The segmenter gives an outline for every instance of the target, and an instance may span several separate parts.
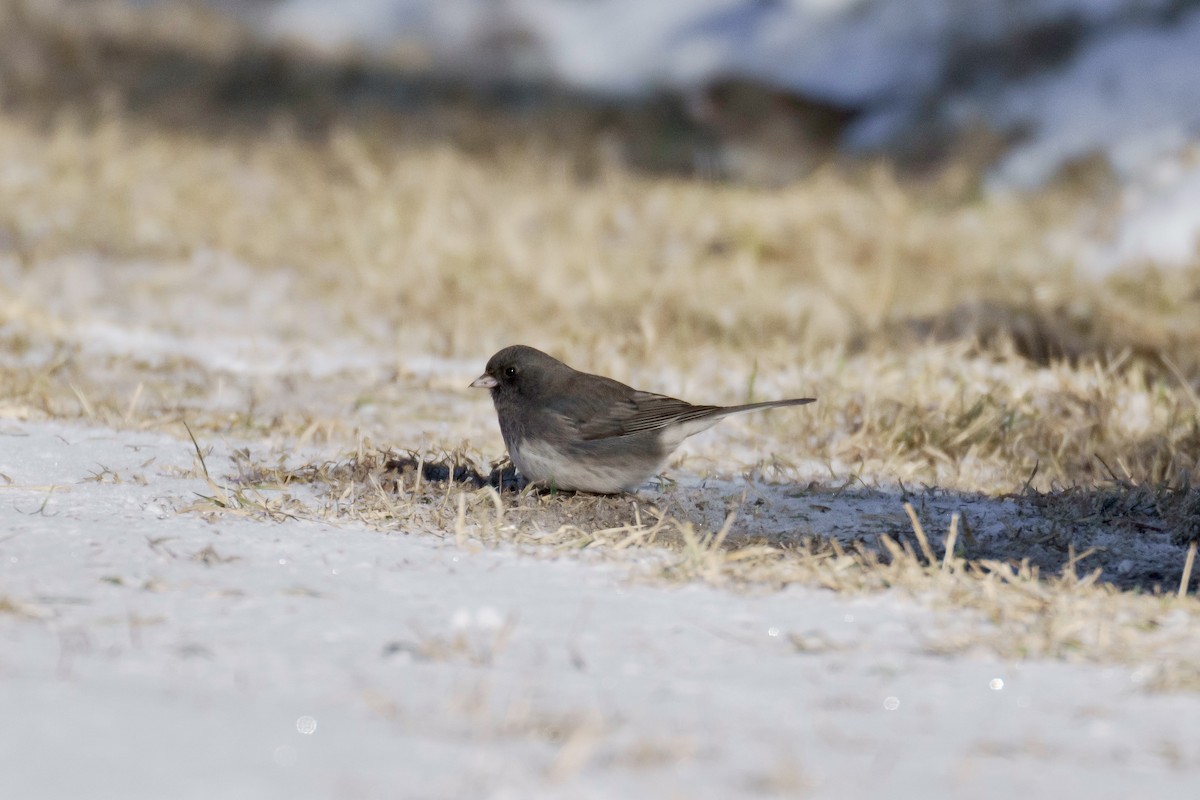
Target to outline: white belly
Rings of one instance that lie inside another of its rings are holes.
[[[643,470],[632,464],[607,465],[586,459],[568,458],[552,446],[542,443],[526,443],[510,449],[510,457],[520,473],[527,479],[552,488],[600,493],[615,493],[635,490],[658,470],[659,464],[648,470]]]

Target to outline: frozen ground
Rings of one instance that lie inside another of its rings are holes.
[[[349,313],[297,271],[258,269],[200,249],[185,259],[133,263],[89,253],[1,263],[0,377],[13,382],[0,390],[0,798],[443,798],[816,796],[821,797],[1002,797],[1072,793],[1099,798],[1182,796],[1200,780],[1199,634],[1195,602],[1029,580],[892,581],[904,576],[879,564],[857,582],[809,573],[718,589],[695,575],[664,576],[667,549],[544,544],[586,499],[508,498],[513,536],[491,535],[477,520],[491,505],[480,493],[460,537],[454,521],[457,488],[377,495],[416,508],[412,523],[352,521],[372,493],[315,481],[260,491],[275,514],[219,512],[181,421],[193,425],[215,481],[230,484],[240,465],[301,467],[345,459],[357,445],[466,450],[473,457],[501,455],[495,419],[486,397],[465,389],[487,356],[443,358],[406,346],[412,332]],[[669,472],[677,483],[643,490],[640,499],[712,531],[733,505],[740,513],[730,537],[794,545],[797,532],[847,542],[890,534],[916,547],[902,503],[911,499],[939,550],[949,513],[961,513],[963,555],[1015,562],[1028,555],[1056,575],[1067,547],[1119,585],[1175,588],[1186,548],[1168,527],[1122,495],[1064,494],[1065,508],[1037,506],[1009,478],[988,495],[896,484],[905,460],[835,460],[807,434],[786,436],[766,423],[730,421],[691,443]],[[800,362],[758,380],[756,391],[776,393],[817,382],[832,435],[861,424],[868,401],[830,394],[856,370],[870,373],[871,393],[911,405],[876,360],[835,353],[845,372]],[[611,373],[698,399],[732,397],[745,385],[745,364],[714,376],[677,357],[679,372],[625,353],[610,357]],[[1100,381],[1090,372],[1021,366],[986,355],[950,364],[957,378],[1029,381],[1028,392],[1047,401],[1066,383]],[[926,364],[951,352],[937,346],[905,355],[900,379],[949,404],[961,384],[930,379]],[[1166,389],[1138,381],[1119,419],[1138,435],[1159,430],[1149,393]],[[981,455],[950,462],[944,486],[997,486],[995,461]],[[573,520],[593,534],[604,514]],[[1088,418],[1068,410],[1063,430]]]
[[[837,797],[1044,796],[1064,791],[1095,798],[1186,796],[1200,779],[1199,697],[1146,694],[1144,669],[931,656],[927,642],[947,624],[987,624],[963,612],[933,612],[890,592],[855,598],[803,587],[761,595],[630,582],[626,567],[520,555],[509,547],[478,548],[433,535],[296,521],[275,522],[183,512],[209,486],[194,476],[195,454],[178,437],[54,423],[5,420],[0,427],[0,643],[0,795],[7,798],[590,797],[724,797],[766,795]],[[208,463],[225,463],[231,444],[218,444]]]

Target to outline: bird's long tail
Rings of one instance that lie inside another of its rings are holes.
[[[717,415],[724,416],[731,414],[761,409],[779,407],[802,405],[816,402],[816,398],[796,398],[792,399],[759,402],[740,405],[721,407]]]

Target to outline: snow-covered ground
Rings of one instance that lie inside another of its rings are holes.
[[[148,430],[46,420],[22,407],[2,406],[0,426],[0,798],[312,798],[943,797],[1005,798],[1068,791],[1098,798],[1185,796],[1200,780],[1200,695],[1149,692],[1156,668],[1179,644],[1104,666],[1000,658],[984,643],[998,634],[983,614],[893,590],[855,596],[807,586],[746,592],[636,578],[641,557],[615,563],[474,541],[437,527],[373,528],[341,517],[332,522],[217,513],[183,424]],[[3,272],[26,300],[61,319],[55,329],[104,380],[117,381],[137,363],[162,368],[170,381],[200,369],[191,401],[216,414],[239,410],[250,394],[264,415],[298,404],[348,415],[338,376],[361,389],[396,361],[386,344],[340,340],[280,273],[274,281],[232,261],[205,259],[172,266],[48,263],[23,276]],[[354,412],[358,424],[393,430],[398,446],[433,440],[497,441],[490,409],[462,387],[479,365],[413,358],[428,384],[421,393],[434,410],[397,419],[399,403]],[[770,528],[775,514],[832,537],[861,535],[904,514],[897,494],[743,486],[763,500],[750,524]],[[257,462],[321,463],[342,451],[278,436],[242,439],[199,433],[213,478],[225,484],[234,452],[246,448]],[[949,508],[968,510],[977,539],[1000,542],[1018,522],[1012,500],[943,496],[921,506],[933,534]],[[719,450],[728,461],[735,436],[702,440],[677,472],[684,496],[720,508],[727,484],[699,485],[693,472]],[[314,486],[286,490],[315,507],[326,501]],[[977,652],[945,654],[950,640],[981,642]],[[253,313],[231,314],[224,293],[233,291]],[[19,356],[39,363],[49,357],[40,344]],[[336,371],[328,352],[356,354]]]
[[[195,476],[191,445],[165,435],[6,419],[0,426],[0,727],[0,797],[13,798],[596,797],[713,797],[796,795],[824,797],[1036,797],[1064,791],[1095,798],[1186,796],[1200,782],[1199,697],[1148,695],[1139,669],[938,657],[927,653],[926,642],[949,618],[889,593],[854,598],[799,586],[764,595],[630,583],[626,567],[530,557],[504,547],[483,549],[425,535],[298,521],[274,522],[180,511],[210,489]],[[222,464],[234,443],[219,444],[207,461]]]
[[[666,87],[687,93],[722,76],[747,78],[859,112],[843,141],[848,151],[870,151],[984,126],[1013,142],[991,172],[989,183],[996,190],[1039,186],[1073,163],[1097,155],[1109,163],[1125,185],[1117,226],[1088,245],[1082,266],[1101,275],[1130,262],[1186,263],[1195,257],[1200,223],[1200,170],[1193,156],[1200,132],[1200,10],[1176,0],[1061,0],[1033,3],[1010,0],[694,0],[666,3],[619,0],[360,0],[332,4],[319,0],[284,0],[257,18],[267,35],[302,39],[328,49],[352,46],[385,53],[407,44],[424,51],[434,69],[477,78],[547,79],[608,96],[631,96]]]

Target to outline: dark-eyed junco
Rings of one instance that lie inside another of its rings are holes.
[[[694,405],[678,399],[637,390],[607,377],[580,372],[536,349],[520,344],[503,349],[489,359],[484,373],[470,387],[489,389],[497,411],[501,432],[512,461],[524,478],[551,488],[609,494],[635,490],[655,473],[685,438],[706,429],[727,415],[756,409],[812,403],[816,398],[801,398],[730,406]]]

